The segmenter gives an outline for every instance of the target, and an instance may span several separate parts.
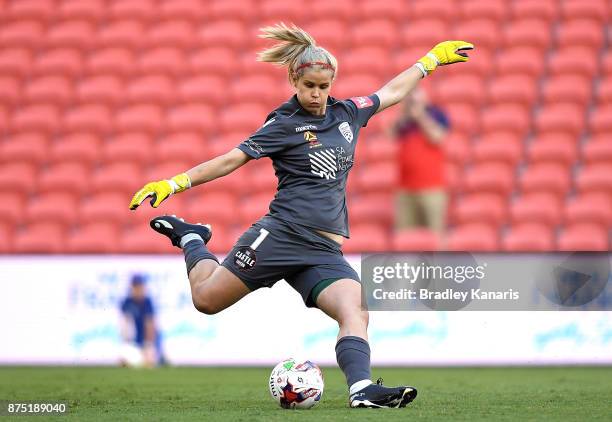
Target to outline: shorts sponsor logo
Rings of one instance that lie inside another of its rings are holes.
[[[316,130],[318,126],[309,124],[307,125],[306,125],[298,127],[295,128],[295,132],[298,133],[303,132],[309,130]]]
[[[329,149],[318,151],[308,154],[310,161],[312,173],[328,180],[331,179],[336,179],[336,174],[338,170],[336,160],[336,156],[333,150]]]
[[[373,105],[373,102],[369,97],[363,96],[359,97],[353,97],[349,99],[360,109],[369,107]]]
[[[304,132],[304,139],[309,143],[309,147],[312,148],[321,147],[322,145],[318,140],[316,134],[310,131],[306,131],[308,132]]]
[[[241,246],[236,252],[234,256],[234,263],[237,268],[242,271],[246,271],[251,270],[255,266],[256,262],[256,254],[254,250],[250,247],[246,246]]]
[[[353,139],[353,133],[350,126],[347,122],[342,122],[338,127],[339,130],[347,142],[351,143]]]

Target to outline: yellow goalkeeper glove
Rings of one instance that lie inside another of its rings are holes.
[[[464,62],[468,61],[467,51],[474,49],[473,44],[463,41],[445,41],[438,44],[424,56],[415,64],[423,74],[423,78],[433,72],[437,67],[459,62]]]
[[[152,197],[150,203],[153,208],[157,208],[163,201],[173,194],[181,192],[191,187],[191,181],[189,177],[186,173],[182,173],[173,177],[169,180],[164,180],[148,183],[133,196],[129,208],[132,210],[136,209],[147,197]]]

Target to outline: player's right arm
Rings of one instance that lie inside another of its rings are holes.
[[[205,183],[226,175],[232,172],[249,161],[252,158],[240,150],[235,148],[227,153],[200,164],[184,173],[175,176],[170,179],[157,181],[148,183],[133,196],[129,206],[131,210],[135,210],[146,198],[151,197],[150,203],[152,207],[156,208],[166,199],[173,194],[181,192],[193,186]]]

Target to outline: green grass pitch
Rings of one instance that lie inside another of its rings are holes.
[[[405,409],[349,409],[343,376],[337,368],[323,368],[326,383],[322,403],[310,410],[282,410],[272,401],[266,388],[270,368],[163,368],[148,370],[138,370],[118,368],[26,367],[0,367],[0,400],[33,401],[65,400],[70,404],[69,416],[52,418],[28,417],[12,418],[19,421],[49,419],[128,421],[136,420],[157,421],[165,420],[178,421],[282,421],[289,420],[312,421],[349,421],[450,420],[522,420],[612,420],[612,367],[458,368],[375,368],[372,375],[382,377],[388,385],[407,383],[419,388],[419,397]]]

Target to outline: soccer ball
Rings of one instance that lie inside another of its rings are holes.
[[[319,367],[315,364],[309,361],[300,361],[290,358],[279,363],[272,371],[269,381],[269,387],[272,398],[282,407],[288,409],[307,409],[313,407],[321,400],[324,384],[322,373]]]

